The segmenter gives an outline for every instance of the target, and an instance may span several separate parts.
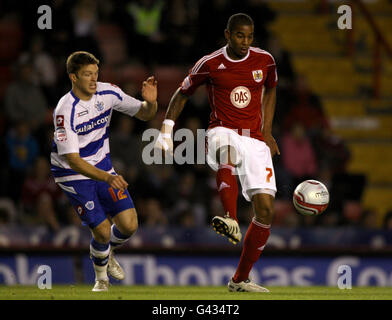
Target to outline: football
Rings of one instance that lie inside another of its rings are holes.
[[[318,215],[325,211],[329,203],[329,194],[328,190],[324,184],[316,180],[306,180],[299,184],[296,188],[293,195],[293,204],[296,209],[300,214],[313,216]]]

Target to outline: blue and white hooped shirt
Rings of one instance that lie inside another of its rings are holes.
[[[64,155],[70,153],[79,153],[81,158],[96,167],[110,173],[114,173],[110,157],[109,142],[109,126],[113,109],[129,115],[134,116],[140,109],[142,102],[126,94],[119,88],[109,83],[97,82],[97,91],[88,102],[81,100],[74,95],[72,91],[63,96],[58,103],[54,111],[54,125],[55,129],[51,155],[51,170],[56,183],[77,180],[91,179],[78,173],[71,169]]]

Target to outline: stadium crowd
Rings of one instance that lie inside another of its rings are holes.
[[[155,119],[145,123],[118,113],[113,114],[111,129],[111,155],[114,167],[127,181],[139,215],[140,225],[180,225],[189,227],[208,225],[213,216],[223,214],[211,169],[206,165],[199,164],[171,165],[145,165],[142,160],[143,143],[141,134],[148,128],[160,128],[170,97],[198,58],[224,45],[223,30],[228,17],[237,11],[251,14],[255,22],[255,45],[267,50],[276,58],[279,77],[276,111],[273,130],[282,154],[274,159],[278,190],[274,225],[291,227],[355,225],[372,228],[380,227],[371,208],[361,208],[360,201],[366,181],[365,177],[347,174],[346,167],[350,154],[343,141],[333,133],[319,97],[312,93],[305,77],[295,73],[291,63],[290,53],[284,50],[275,36],[268,32],[268,24],[276,17],[264,2],[251,0],[232,3],[226,0],[169,0],[112,1],[104,0],[56,0],[51,3],[53,26],[52,30],[38,30],[37,25],[37,5],[35,1],[25,2],[22,8],[16,1],[2,1],[0,5],[0,24],[2,29],[0,43],[9,42],[1,49],[0,66],[1,71],[0,112],[1,151],[0,223],[45,224],[55,231],[65,225],[73,224],[80,225],[80,221],[54,182],[50,172],[50,156],[53,133],[52,113],[60,97],[70,90],[70,83],[65,70],[65,59],[72,51],[85,50],[91,52],[100,59],[100,81],[113,82],[129,94],[138,97],[142,80],[152,73],[158,79],[160,109]],[[327,185],[331,193],[331,201],[327,214],[316,217],[305,217],[295,213],[291,200],[293,190],[298,183],[308,178],[320,180]],[[207,128],[210,109],[204,90],[199,90],[189,101],[178,121],[178,128],[186,127],[194,132],[199,128]],[[252,216],[250,204],[240,199],[238,216],[242,224],[248,224]],[[384,227],[392,228],[390,213]]]

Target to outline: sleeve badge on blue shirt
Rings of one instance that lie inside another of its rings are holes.
[[[90,211],[94,209],[95,205],[94,206],[94,201],[89,201],[87,202],[86,202],[85,206],[89,211],[90,209]]]

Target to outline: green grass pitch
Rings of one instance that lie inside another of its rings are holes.
[[[343,290],[336,287],[312,286],[314,287],[269,287],[271,293],[234,293],[228,292],[226,287],[222,286],[135,286],[113,285],[110,286],[109,292],[92,292],[91,290],[93,285],[53,285],[51,289],[40,289],[36,286],[0,286],[0,300],[392,300],[392,287],[355,287]]]

